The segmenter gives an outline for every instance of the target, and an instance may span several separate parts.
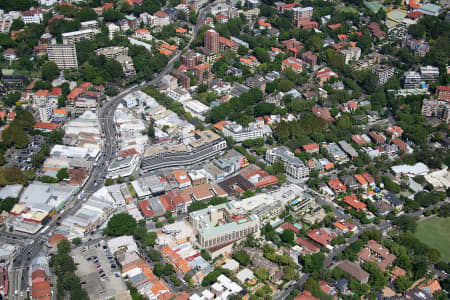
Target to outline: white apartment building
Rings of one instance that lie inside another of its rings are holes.
[[[220,2],[210,7],[210,12],[213,16],[221,14],[228,16],[228,13],[230,9],[230,6],[227,4],[223,2]]]
[[[138,22],[139,20],[139,24],[142,23],[145,25],[147,25],[151,24],[151,19],[152,15],[148,14],[150,13],[144,12],[140,14],[139,17]]]
[[[53,110],[50,102],[47,102],[47,103],[39,107],[38,112],[39,110],[39,115],[41,122],[45,122],[46,123],[51,121],[52,119]]]
[[[305,179],[309,177],[309,168],[285,146],[273,148],[266,152],[265,159],[268,164],[271,165],[280,159],[284,163],[286,176],[287,175],[295,179]]]
[[[136,73],[133,62],[130,56],[128,56],[128,47],[118,46],[111,46],[113,47],[108,47],[100,48],[96,50],[95,51],[97,55],[103,55],[108,58],[114,59],[120,63],[123,69],[123,71],[126,77],[128,77],[136,75]]]
[[[131,57],[127,55],[120,55],[114,59],[119,62],[121,64],[125,77],[131,77],[136,75],[136,72],[134,66],[133,61]]]
[[[138,39],[149,41],[153,40],[153,37],[148,30],[149,29],[139,29],[134,32],[134,37]]]
[[[405,72],[405,76],[404,87],[406,89],[410,89],[419,87],[422,80],[422,79],[421,75],[417,72],[413,71],[407,71],[409,72]]]
[[[22,15],[22,19],[25,24],[34,23],[41,23],[41,22],[43,19],[43,15],[42,11],[38,8],[33,8],[31,9],[23,12]]]
[[[127,96],[123,97],[123,101],[125,105],[128,109],[138,106],[139,104],[138,100],[136,96],[132,94],[128,94]]]
[[[82,30],[87,29],[91,29],[95,31],[99,29],[99,25],[97,21],[98,20],[92,20],[88,21],[80,22],[81,28]]]
[[[49,44],[47,47],[48,58],[50,62],[51,61],[55,62],[60,69],[78,68],[76,48],[74,44]]]
[[[84,30],[80,30],[71,32],[63,33],[62,35],[63,43],[66,44],[74,44],[77,42],[84,40],[91,40],[95,38],[95,36],[96,32],[92,29],[82,29]]]
[[[132,156],[123,157],[119,157],[115,158],[108,168],[108,178],[117,179],[115,178],[122,177],[126,177],[132,175],[134,171],[138,165],[140,161],[140,156],[138,155],[130,155]]]
[[[148,43],[144,42],[141,41],[131,37],[128,37],[129,42],[133,45],[143,46],[144,47],[150,52],[152,51],[152,45]]]
[[[192,98],[189,92],[184,89],[178,88],[174,88],[176,89],[172,89],[168,92],[167,96],[178,102],[182,103],[188,100],[192,99]]]
[[[249,124],[247,128],[245,128],[241,125],[234,122],[229,122],[223,127],[222,131],[225,137],[232,137],[235,142],[241,142],[248,139],[263,138],[267,137],[272,135],[271,127],[263,123],[255,122]]]
[[[156,12],[150,19],[151,23],[151,26],[155,26],[160,27],[166,26],[170,24],[170,20],[169,15],[164,12],[160,11]]]
[[[13,21],[11,17],[7,15],[5,15],[0,17],[0,32],[3,33],[9,33],[10,27]]]
[[[450,104],[446,101],[435,99],[429,98],[431,99],[425,99],[423,100],[422,111],[422,115],[428,117],[436,117],[446,122],[447,124],[450,120]]]
[[[437,80],[440,74],[439,72],[439,68],[437,67],[430,66],[426,66],[424,67],[420,67],[420,72],[423,80],[425,81],[429,81],[433,82]]]
[[[197,100],[193,100],[189,101],[183,102],[183,106],[185,110],[185,111],[189,112],[191,115],[203,121],[205,120],[205,115],[210,109],[210,108],[199,101]]]
[[[59,0],[39,0],[40,5],[43,6],[51,6],[59,2],[57,1]]]
[[[373,70],[372,68],[372,72],[378,76],[378,85],[384,85],[394,74],[395,68],[388,65],[377,65]]]
[[[110,46],[112,47],[107,47],[96,49],[95,51],[97,55],[103,55],[108,58],[112,58],[113,59],[121,55],[128,55],[128,47],[118,46]]]
[[[235,206],[234,202],[229,202],[219,205],[210,207],[190,213],[189,218],[197,238],[198,242],[202,248],[207,248],[213,250],[223,247],[244,238],[249,234],[253,234],[257,237],[259,237],[259,229],[260,223],[258,217],[254,215],[249,215],[241,214]]]
[[[311,18],[313,15],[313,7],[294,7],[292,10],[294,19],[305,18]]]
[[[120,27],[116,25],[113,23],[108,23],[107,28],[108,26],[108,37],[111,41],[114,37],[114,35],[116,32],[120,32]]]
[[[356,61],[359,60],[361,53],[361,49],[358,47],[350,47],[347,49],[341,50],[341,53],[344,55],[345,59],[345,64],[347,64],[352,61]]]
[[[65,69],[78,68],[77,53],[75,46],[76,45],[52,44],[47,45],[47,50],[48,60],[55,62],[59,69]]]
[[[175,89],[177,87],[178,83],[177,84],[177,79],[171,75],[167,74],[168,75],[164,75],[161,80],[161,84],[169,89]]]

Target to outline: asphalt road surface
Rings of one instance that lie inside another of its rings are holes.
[[[99,159],[84,187],[80,190],[79,194],[75,196],[66,205],[64,213],[55,218],[50,221],[47,233],[52,232],[56,227],[56,220],[65,218],[75,213],[80,208],[84,201],[88,196],[96,191],[103,186],[107,173],[107,168],[116,156],[116,133],[114,123],[114,112],[123,97],[140,89],[140,86],[133,86],[110,98],[99,112],[99,120],[104,136],[104,153]],[[9,299],[21,300],[27,298],[28,276],[28,272],[27,268],[33,258],[42,251],[46,240],[39,235],[31,237],[28,244],[26,239],[30,237],[25,234],[7,232],[5,228],[0,237],[0,241],[18,245],[23,247],[19,252],[10,268],[10,290]],[[181,51],[172,58],[166,66],[149,84],[153,85],[159,82],[163,76],[169,73],[181,53]],[[206,11],[212,4],[199,10],[199,15],[197,24],[193,30],[193,34],[188,44],[185,49],[188,48],[197,35],[200,28],[204,22]],[[79,200],[80,193],[83,196]],[[17,289],[17,295],[14,294]]]

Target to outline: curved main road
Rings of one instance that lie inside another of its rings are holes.
[[[49,228],[46,233],[51,232],[56,228],[56,219],[63,219],[75,213],[81,206],[87,196],[93,193],[103,185],[103,181],[106,176],[108,166],[116,156],[116,135],[114,121],[114,112],[123,97],[140,89],[137,85],[123,91],[119,94],[110,98],[99,112],[99,120],[104,136],[104,153],[99,159],[96,166],[92,170],[90,175],[87,181],[80,191],[77,197],[73,197],[69,203],[67,203],[64,213],[60,214],[58,218],[53,218],[49,224]],[[45,239],[37,236],[30,239],[30,243],[21,249],[17,255],[10,269],[10,290],[9,295],[10,299],[22,299],[26,298],[26,290],[28,283],[28,272],[27,268],[32,258],[41,252],[45,243]],[[189,42],[183,50],[188,48],[197,35],[200,28],[204,22],[206,11],[212,4],[209,5],[199,10],[198,23],[194,26],[192,36]],[[160,81],[162,77],[169,73],[182,51],[173,56],[163,70],[153,79],[147,84],[154,85]],[[14,236],[17,243],[23,246],[25,235],[12,233],[8,233],[8,238],[11,242]],[[18,295],[13,295],[17,289]],[[23,290],[23,297],[19,292]]]

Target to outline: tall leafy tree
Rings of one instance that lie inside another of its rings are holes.
[[[136,229],[137,227],[137,223],[135,219],[130,215],[125,213],[120,213],[111,217],[104,232],[104,234],[111,236],[113,236],[132,235]]]
[[[55,62],[49,61],[43,66],[41,71],[42,75],[42,78],[45,80],[51,81],[57,78],[59,74],[60,71],[58,67]]]

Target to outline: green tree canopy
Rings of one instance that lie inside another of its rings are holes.
[[[282,238],[283,242],[288,243],[290,244],[294,242],[295,236],[295,235],[293,231],[289,229],[285,229],[281,235],[281,240]]]
[[[63,168],[59,170],[58,171],[56,175],[57,179],[60,181],[64,180],[69,178],[69,175],[67,171],[67,168]]]
[[[417,222],[415,218],[404,214],[400,216],[395,218],[392,222],[395,225],[401,230],[404,231],[415,232],[417,227]]]
[[[45,80],[51,81],[57,78],[59,74],[60,71],[58,67],[55,62],[49,61],[43,66],[41,71],[42,75],[42,78]]]
[[[249,265],[251,261],[249,256],[246,251],[242,250],[240,250],[233,253],[233,258],[237,260],[240,264],[245,266]]]
[[[137,223],[135,219],[130,215],[125,213],[120,213],[111,217],[104,231],[104,234],[111,236],[116,236],[131,235],[133,234],[137,227]]]
[[[116,10],[111,8],[104,11],[103,11],[102,15],[105,21],[108,22],[113,22],[117,21],[122,18],[123,15],[122,14],[119,10]]]
[[[254,270],[255,277],[256,276],[258,279],[263,280],[267,280],[269,277],[269,273],[267,269],[268,268],[263,267],[259,267]]]

